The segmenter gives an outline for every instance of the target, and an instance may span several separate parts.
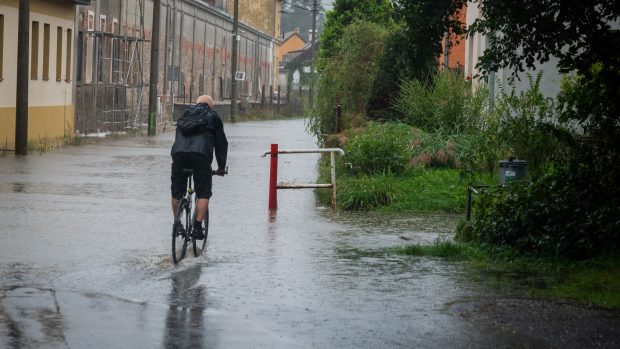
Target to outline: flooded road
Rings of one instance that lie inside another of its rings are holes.
[[[435,215],[413,216],[333,213],[330,208],[318,206],[311,190],[280,191],[278,215],[270,221],[267,210],[268,158],[259,157],[274,142],[284,149],[316,147],[314,139],[305,133],[303,120],[226,123],[225,128],[229,141],[229,176],[214,178],[214,195],[210,204],[210,231],[206,255],[196,258],[189,256],[175,267],[170,257],[172,217],[169,206],[170,150],[174,135],[170,132],[151,138],[108,139],[22,158],[0,157],[0,348],[290,348],[535,347],[540,343],[518,335],[461,319],[449,311],[451,303],[490,295],[498,291],[473,285],[462,265],[433,258],[357,256],[349,251],[427,242],[450,236],[459,217]],[[317,154],[280,156],[280,182],[313,182],[317,175]]]

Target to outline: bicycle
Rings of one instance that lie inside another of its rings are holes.
[[[183,169],[183,173],[188,175],[187,186],[187,191],[177,207],[174,219],[172,235],[172,255],[174,264],[178,264],[185,256],[188,245],[192,245],[194,256],[197,257],[204,252],[206,244],[208,232],[209,210],[207,210],[203,223],[204,234],[204,238],[201,242],[193,237],[193,224],[196,214],[196,204],[197,198],[192,186],[193,182],[193,169]],[[227,167],[223,174],[229,173]],[[216,175],[216,171],[212,171],[212,175]]]

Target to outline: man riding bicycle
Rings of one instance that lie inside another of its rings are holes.
[[[198,98],[196,105],[188,108],[177,122],[175,140],[171,150],[172,161],[171,180],[171,201],[173,217],[181,199],[187,190],[187,181],[189,174],[182,170],[187,169],[193,169],[194,184],[197,197],[196,215],[193,230],[194,238],[199,240],[204,239],[202,224],[207,212],[209,199],[212,195],[212,171],[211,166],[214,151],[218,167],[214,174],[222,176],[225,174],[228,144],[221,118],[213,108],[213,99],[207,95],[203,95]]]

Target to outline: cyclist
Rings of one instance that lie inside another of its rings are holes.
[[[171,203],[174,216],[180,200],[184,196],[187,189],[187,182],[188,174],[184,173],[183,169],[193,169],[194,187],[197,197],[196,214],[193,231],[194,238],[199,240],[204,239],[202,224],[207,212],[209,199],[212,195],[212,171],[211,166],[214,151],[218,167],[215,174],[223,177],[225,173],[228,143],[223,127],[223,122],[213,107],[213,99],[208,95],[203,95],[198,98],[196,105],[187,108],[182,116],[177,122],[175,140],[171,150],[172,161],[171,180],[171,192],[172,196]]]

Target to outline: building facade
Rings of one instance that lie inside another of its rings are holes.
[[[10,149],[14,143],[16,110],[17,59],[28,59],[29,63],[29,116],[28,135],[30,140],[59,138],[74,132],[74,83],[75,1],[63,0],[56,1],[30,0],[30,40],[29,45],[30,57],[17,57],[17,47],[19,7],[19,0],[0,0],[0,143]]]
[[[452,34],[448,36],[449,43],[447,61],[448,68],[452,70],[460,71],[464,70],[466,45],[464,36],[460,36]],[[444,49],[438,59],[440,67],[444,68],[446,65],[446,57],[445,53],[446,43],[446,36],[442,40],[442,46]],[[465,25],[467,21],[467,7],[465,4],[459,13],[459,21]]]
[[[82,135],[96,133],[121,132],[143,128],[147,120],[153,0],[30,0],[31,47],[29,91],[29,140],[54,138],[77,133]],[[211,94],[218,104],[230,103],[232,80],[232,0],[161,0],[158,101],[159,123],[171,118],[175,110],[193,102],[200,94]],[[280,20],[280,0],[242,1],[239,8],[240,14],[237,79],[238,96],[248,101],[260,101],[262,92],[277,88],[277,63],[276,58]],[[0,143],[11,149],[14,142],[15,124],[18,0],[0,0]]]
[[[281,41],[280,48],[278,54],[277,60],[282,63],[284,56],[294,51],[298,51],[304,48],[306,41],[301,37],[299,28],[296,28],[295,31],[284,33]]]
[[[557,96],[560,91],[562,76],[557,67],[558,59],[550,56],[550,60],[544,63],[536,62],[534,68],[518,74],[518,78],[510,81],[512,72],[509,68],[501,69],[495,74],[495,83],[492,87],[496,92],[501,88],[514,88],[517,93],[530,89],[530,82],[527,76],[535,77],[538,73],[542,74],[540,89],[545,96],[553,98]],[[467,79],[473,82],[472,86],[477,86],[480,82],[479,76],[481,75],[480,69],[476,67],[488,45],[487,37],[479,33],[473,35],[469,35],[465,40],[465,65],[464,74]],[[470,1],[467,5],[466,18],[466,24],[468,28],[477,19],[481,16],[480,3]],[[495,99],[500,95],[494,92]]]
[[[121,132],[125,130],[139,128],[145,124],[148,105],[148,94],[153,4],[152,0],[93,0],[89,6],[80,6],[78,11],[76,121],[76,129],[81,133],[104,132]],[[232,1],[161,0],[159,55],[159,122],[172,116],[175,110],[193,102],[200,94],[210,94],[218,104],[230,103],[232,79],[231,65],[232,57]],[[263,1],[239,8],[240,18],[239,31],[237,81],[238,96],[249,101],[259,101],[263,89],[268,90],[278,83],[273,72],[277,74],[275,29],[279,27],[279,1]]]

